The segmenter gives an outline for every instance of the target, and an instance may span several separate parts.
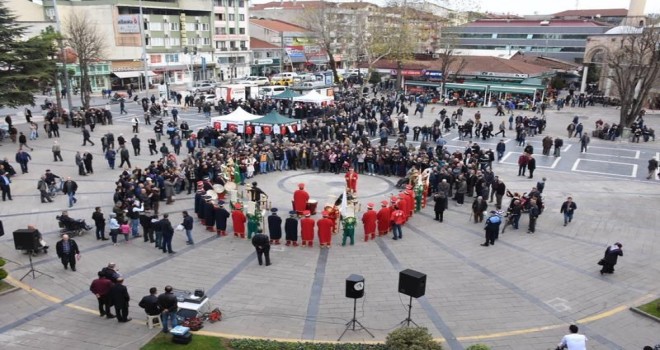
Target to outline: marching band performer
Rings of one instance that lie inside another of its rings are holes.
[[[270,244],[278,245],[280,244],[280,240],[282,236],[282,219],[277,214],[278,208],[272,208],[271,211],[272,214],[268,217],[268,225],[270,240]]]
[[[217,196],[214,191],[210,191],[213,193],[213,197],[211,194],[207,194],[205,203],[204,204],[203,215],[204,213],[204,223],[207,231],[214,231],[215,218],[214,207],[214,203]]]
[[[381,203],[381,209],[378,211],[377,216],[378,232],[379,236],[387,235],[390,229],[390,222],[391,210],[388,205],[388,201],[384,200]]]
[[[245,238],[245,226],[247,218],[243,212],[241,203],[234,203],[234,209],[231,214],[234,233],[235,237]]]
[[[250,200],[256,203],[257,207],[260,207],[261,197],[262,193],[265,197],[266,196],[265,192],[262,190],[257,186],[257,182],[252,182],[251,186],[247,188],[247,191],[250,196]]]
[[[377,214],[374,210],[374,203],[367,203],[367,211],[363,214],[362,219],[362,223],[363,221],[365,235],[364,240],[365,242],[369,241],[369,237],[370,239],[375,240],[377,225]]]
[[[305,209],[304,213],[304,218],[300,220],[302,242],[302,246],[306,246],[313,247],[314,236],[315,224],[316,224],[315,220],[310,217],[311,215],[310,211],[306,210]]]
[[[321,248],[330,248],[332,237],[332,233],[335,228],[335,223],[331,220],[329,211],[323,211],[322,215],[323,217],[322,219],[318,220],[317,224],[319,241]]]
[[[256,213],[260,210],[255,208],[257,212],[253,213],[247,212],[246,216],[247,220],[247,239],[251,239],[253,235],[260,233],[259,226],[261,222],[261,217]]]
[[[297,248],[298,244],[298,226],[297,213],[295,210],[289,212],[289,217],[285,221],[284,228],[285,232],[286,244],[284,245],[288,246],[292,245]],[[313,232],[312,235],[313,238]]]
[[[350,189],[351,194],[356,194],[357,192],[357,188],[358,174],[354,171],[353,167],[350,167],[345,175],[346,185],[346,187]]]
[[[216,230],[217,236],[226,236],[227,221],[231,214],[224,208],[224,201],[218,201],[218,205],[214,209],[215,220]]]
[[[342,221],[343,231],[342,246],[346,245],[347,238],[350,238],[350,245],[354,245],[354,238],[356,222],[356,218],[353,216],[346,216]]]
[[[302,183],[298,183],[298,190],[295,191],[293,197],[293,208],[298,215],[302,215],[305,210],[310,197],[308,193],[304,189],[306,184]]]

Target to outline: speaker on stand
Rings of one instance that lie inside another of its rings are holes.
[[[420,327],[411,319],[412,299],[421,297],[425,295],[426,279],[426,274],[411,269],[407,269],[400,272],[399,277],[399,283],[398,287],[399,293],[404,294],[409,296],[408,314],[407,318],[402,321],[399,325],[410,327],[411,323],[418,327]]]
[[[53,278],[53,276],[34,269],[32,258],[32,253],[39,249],[39,242],[40,234],[38,230],[29,228],[30,229],[22,229],[14,231],[13,234],[15,249],[20,251],[26,250],[28,254],[30,266],[30,270],[19,280],[22,281],[26,277],[31,274],[32,274],[33,279],[37,279],[35,273]]]
[[[356,307],[357,299],[364,297],[364,277],[356,274],[351,274],[346,280],[346,292],[345,294],[347,298],[352,298],[354,301],[353,314],[353,318],[346,325],[346,327],[338,339],[339,342],[350,328],[352,331],[361,330],[365,331],[374,338],[374,335],[362,324],[357,320],[356,315]],[[356,325],[360,326],[356,330]]]

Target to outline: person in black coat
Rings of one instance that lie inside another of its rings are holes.
[[[435,203],[434,205],[435,219],[437,221],[443,222],[443,214],[447,207],[447,197],[445,192],[441,191],[436,193],[435,193],[433,198]]]
[[[264,234],[258,233],[252,237],[252,243],[255,248],[259,265],[263,265],[262,257],[265,256],[265,260],[266,266],[271,265],[269,254],[270,248],[270,244],[269,237]]]
[[[208,231],[213,231],[213,228],[215,224],[215,223],[214,198],[212,197],[208,197],[203,205],[203,212],[204,224],[206,227]]]
[[[56,250],[57,256],[61,259],[64,269],[68,269],[68,265],[70,265],[72,271],[76,271],[76,255],[80,255],[80,252],[76,242],[74,240],[70,239],[68,235],[64,234],[61,240],[57,242],[56,246]]]
[[[282,237],[282,220],[277,214],[278,208],[272,208],[271,211],[272,214],[268,217],[268,225],[270,237],[270,244],[279,245]]]
[[[130,297],[127,290],[126,286],[123,285],[124,279],[120,277],[121,278],[117,278],[116,282],[111,288],[109,293],[111,302],[113,303],[115,310],[115,314],[117,318],[118,322],[123,323],[131,321],[133,319],[128,317],[128,312]]]
[[[502,220],[497,214],[494,210],[490,212],[490,215],[486,221],[485,228],[485,236],[486,242],[480,245],[485,246],[493,245],[497,239],[499,235],[499,228]]]
[[[224,201],[218,201],[218,206],[214,207],[214,215],[216,228],[216,232],[218,236],[226,236],[227,222],[228,218],[230,217],[230,213],[224,208]]]
[[[176,253],[172,249],[172,241],[174,233],[174,230],[171,223],[168,218],[168,214],[163,214],[163,219],[159,220],[159,225],[163,236],[162,249],[163,253],[167,252],[171,254]]]
[[[146,314],[151,316],[160,315],[161,313],[161,308],[158,302],[157,291],[157,287],[152,287],[148,290],[150,294],[142,298],[138,305],[145,310]]]
[[[600,271],[601,275],[605,273],[613,274],[614,270],[614,267],[617,263],[618,257],[623,255],[622,244],[618,242],[606,248],[603,259],[598,263],[602,265],[602,269]]]
[[[290,217],[285,220],[284,231],[285,229],[286,246],[294,245],[292,246],[298,246],[297,239],[298,241],[298,228],[297,211],[290,211],[289,213]]]
[[[531,179],[533,178],[533,174],[536,168],[536,159],[530,154],[528,158],[527,167],[527,168],[529,171],[529,177],[527,177]]]

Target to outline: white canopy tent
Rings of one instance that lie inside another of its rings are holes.
[[[298,102],[313,103],[320,104],[326,102],[334,101],[334,97],[330,96],[324,96],[319,93],[315,90],[312,90],[312,91],[305,95],[293,98],[293,102]]]
[[[229,114],[225,115],[218,116],[211,118],[211,124],[215,124],[216,122],[225,123],[245,124],[245,122],[263,117],[263,116],[251,114],[240,107],[239,106],[236,110]]]

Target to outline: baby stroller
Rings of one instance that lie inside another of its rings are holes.
[[[76,235],[80,236],[86,231],[92,229],[92,226],[87,225],[84,220],[80,219],[75,219],[71,218],[67,215],[55,216],[58,221],[58,224],[61,229],[60,232],[63,234]]]

